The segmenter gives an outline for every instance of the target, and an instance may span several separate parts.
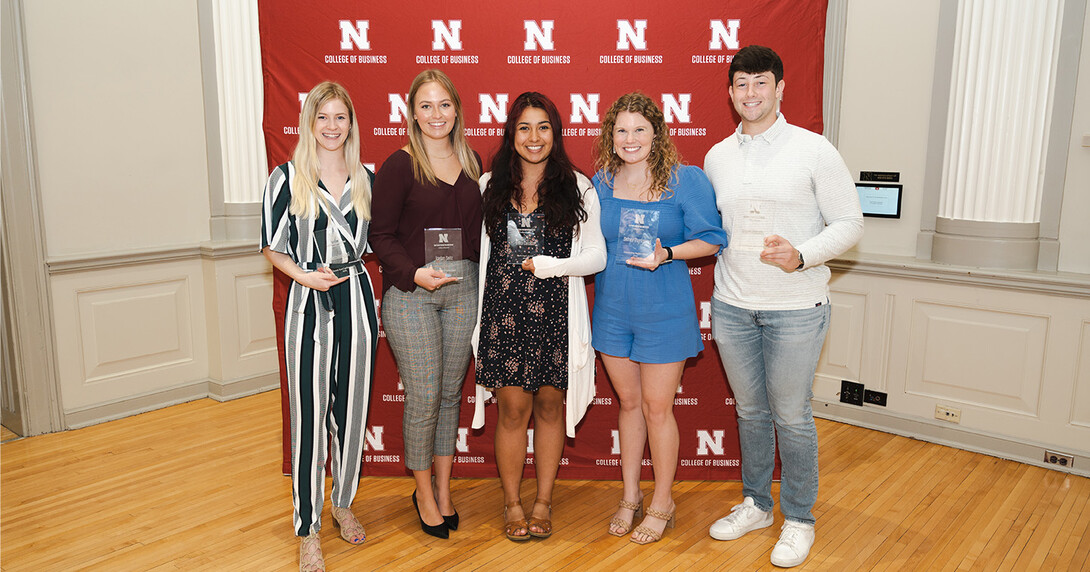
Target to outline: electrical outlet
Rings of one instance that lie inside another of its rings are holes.
[[[865,389],[863,393],[863,402],[884,407],[887,405],[887,393],[883,392],[868,390]]]
[[[952,407],[940,405],[936,405],[935,410],[935,418],[938,419],[954,423],[960,423],[961,415],[961,410]]]
[[[865,388],[863,384],[844,380],[843,379],[840,394],[840,402],[861,406],[863,405]]]
[[[1071,468],[1073,464],[1073,456],[1071,455],[1046,450],[1044,456],[1044,462],[1068,468]]]

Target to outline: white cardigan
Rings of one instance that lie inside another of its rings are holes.
[[[566,435],[574,439],[576,425],[581,421],[595,394],[595,382],[594,351],[591,346],[591,328],[584,276],[601,271],[606,266],[606,250],[600,224],[600,206],[597,194],[589,179],[576,172],[578,187],[581,193],[588,220],[579,223],[578,233],[573,235],[570,258],[563,258],[541,255],[533,257],[534,275],[540,279],[567,275],[569,284],[568,327],[569,346],[568,350],[569,374],[565,403]],[[474,355],[478,352],[482,308],[490,246],[490,238],[482,229],[479,269],[479,294],[477,320],[472,336]],[[482,428],[485,422],[485,404],[493,392],[477,383],[472,429]],[[482,194],[492,173],[486,173],[479,180]]]

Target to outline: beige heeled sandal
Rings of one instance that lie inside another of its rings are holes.
[[[628,534],[632,528],[633,522],[642,515],[643,509],[642,503],[643,499],[642,496],[638,502],[630,502],[623,499],[619,501],[618,506],[622,509],[634,510],[632,519],[627,522],[616,516],[612,517],[609,523],[609,534],[620,537]],[[615,527],[620,532],[614,532]]]
[[[313,532],[309,535],[301,538],[300,544],[299,567],[300,572],[325,572],[324,561],[321,549],[320,541],[320,537],[317,532]]]
[[[343,539],[351,544],[357,545],[363,543],[366,539],[366,534],[364,528],[349,508],[343,508],[334,506],[331,511],[334,523],[340,530],[340,535]]]
[[[642,541],[634,539],[634,536],[629,539],[636,544],[643,545],[659,541],[662,537],[662,533],[648,527],[642,523],[634,529],[633,535],[640,533],[646,535],[648,538]],[[675,528],[675,519],[676,507],[667,513],[648,507],[646,513],[646,518],[654,518],[666,521],[665,528]]]

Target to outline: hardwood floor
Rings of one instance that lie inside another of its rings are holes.
[[[280,474],[279,393],[270,392],[225,403],[201,400],[79,430],[12,441],[0,445],[0,569],[7,571],[136,570],[296,570],[298,545],[290,526],[290,480]],[[827,421],[818,420],[822,484],[817,505],[817,542],[802,570],[1090,570],[1090,479]],[[554,535],[550,539],[516,544],[502,537],[501,497],[496,479],[459,479],[453,484],[463,526],[446,542],[422,534],[409,500],[414,485],[409,478],[365,478],[353,506],[368,532],[368,542],[355,548],[341,540],[326,509],[322,534],[328,570],[773,570],[768,558],[783,519],[778,514],[774,526],[731,542],[713,541],[707,527],[740,500],[740,482],[679,482],[675,487],[679,523],[658,543],[641,547],[605,532],[620,491],[616,481],[559,481],[554,498]],[[523,496],[528,505],[534,495],[528,481]]]
[[[18,435],[6,427],[4,426],[0,426],[0,443],[13,439],[19,438],[19,435]]]

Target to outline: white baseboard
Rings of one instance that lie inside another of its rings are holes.
[[[279,372],[272,372],[244,379],[236,380],[231,382],[209,381],[208,397],[217,401],[223,402],[279,388],[280,384]]]
[[[92,425],[199,399],[209,398],[222,402],[251,395],[279,387],[279,375],[274,372],[243,379],[226,382],[215,380],[205,380],[169,389],[75,410],[65,411],[65,425],[67,429],[75,429]]]
[[[861,407],[813,399],[812,404],[814,416],[933,443],[988,455],[1081,476],[1090,477],[1090,452],[1065,450],[1059,452],[1074,456],[1074,462],[1068,467],[1044,463],[1044,450],[1055,450],[1055,447],[1039,443],[1017,440],[1006,436],[989,434],[939,421],[931,421],[878,410],[869,406]]]

